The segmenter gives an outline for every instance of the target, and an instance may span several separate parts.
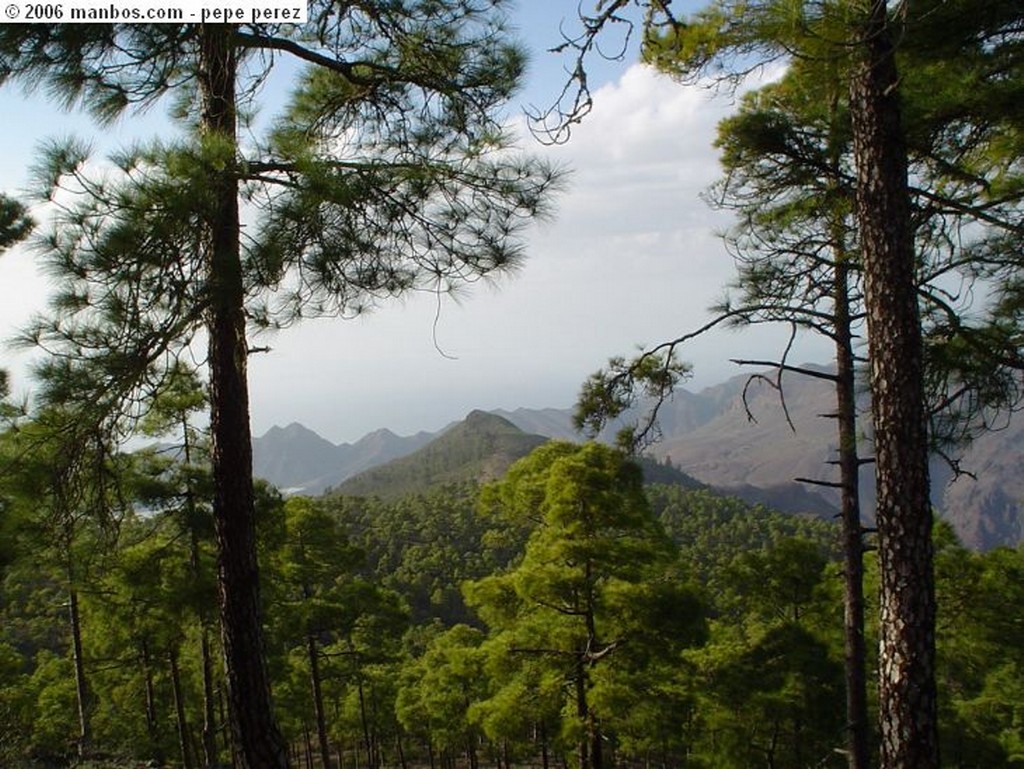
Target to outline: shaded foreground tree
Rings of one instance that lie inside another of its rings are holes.
[[[443,292],[517,263],[519,227],[539,212],[555,178],[550,169],[512,154],[497,111],[519,81],[524,59],[505,33],[501,1],[475,3],[410,1],[351,5],[311,4],[308,25],[71,25],[5,27],[0,33],[3,75],[50,87],[68,104],[83,103],[102,120],[172,95],[185,133],[180,140],[131,149],[112,158],[115,168],[102,177],[89,176],[85,149],[73,142],[52,146],[39,166],[40,195],[57,206],[52,230],[39,245],[63,286],[53,300],[54,317],[41,320],[27,337],[55,354],[46,365],[67,401],[91,403],[97,422],[119,437],[128,433],[180,356],[192,354],[201,334],[206,342],[222,636],[233,741],[243,767],[286,767],[288,753],[273,718],[264,649],[256,553],[247,378],[248,324],[277,328],[304,317],[354,314],[382,298],[420,289]],[[242,142],[239,107],[253,107],[276,56],[287,56],[305,68],[290,103],[262,140]],[[242,236],[242,202],[256,221]]]
[[[202,764],[210,767],[217,763],[217,703],[215,697],[215,663],[213,646],[216,620],[216,603],[215,576],[203,545],[213,539],[209,442],[205,431],[192,424],[192,419],[207,408],[206,390],[194,371],[179,365],[170,371],[140,427],[143,434],[161,440],[161,444],[136,453],[141,475],[149,479],[146,483],[139,483],[135,493],[142,507],[161,511],[162,516],[170,520],[179,537],[185,540],[188,549],[189,605],[199,625],[200,667],[203,693],[201,742]]]

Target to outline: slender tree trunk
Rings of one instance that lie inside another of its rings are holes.
[[[216,732],[217,728],[216,707],[213,679],[213,664],[210,637],[210,618],[208,609],[204,606],[199,608],[198,615],[201,629],[200,646],[203,704],[202,745],[204,766],[209,768],[215,765],[217,761]],[[201,579],[201,555],[198,528],[198,512],[194,488],[189,480],[186,489],[186,510],[190,540],[190,568],[193,579],[197,581]],[[183,420],[182,428],[183,442],[183,451],[186,467],[192,464],[192,449],[189,437],[189,426],[187,420]]]
[[[578,769],[591,769],[589,752],[590,746],[590,722],[589,709],[586,694],[586,676],[583,657],[584,652],[580,651],[577,655],[575,679],[576,714],[583,728],[583,733],[580,737],[577,746],[577,757]]]
[[[222,638],[232,735],[243,769],[281,769],[288,766],[288,750],[273,717],[264,647],[257,563],[251,439],[248,404],[246,327],[239,236],[238,181],[230,159],[225,169],[219,162],[210,169],[207,194],[213,201],[206,214],[206,273],[208,300],[209,367],[214,505],[218,559]],[[236,144],[235,82],[237,64],[231,25],[202,25],[199,77],[202,137],[218,151],[227,151]]]
[[[314,769],[313,764],[313,751],[310,731],[308,725],[304,723],[303,727],[305,751],[304,752],[306,769]]]
[[[865,609],[863,586],[863,537],[859,493],[859,477],[860,461],[857,442],[856,376],[850,326],[849,269],[847,259],[844,253],[837,261],[835,277],[835,299],[837,366],[836,386],[839,442],[839,454],[844,590],[844,663],[847,727],[847,760],[849,769],[868,769],[870,761],[866,674],[866,647],[864,635]]]
[[[587,649],[580,652],[580,664],[577,672],[581,682],[581,688],[577,690],[578,704],[582,703],[583,709],[581,713],[585,728],[584,739],[588,742],[586,754],[589,762],[580,766],[587,766],[591,769],[602,769],[603,763],[602,743],[599,725],[590,706],[587,691],[590,685],[588,667],[592,662],[586,658],[589,651],[600,647],[596,628],[595,611],[596,602],[594,586],[596,581],[592,561],[588,558],[584,566],[585,604],[584,620],[587,632]]]
[[[476,747],[476,735],[471,733],[467,738],[466,745],[466,752],[469,765],[469,769],[478,769],[479,765],[478,757]]]
[[[548,739],[546,723],[542,721],[540,725],[541,732],[540,734],[542,754],[542,769],[550,769],[550,765]]]
[[[213,682],[213,662],[211,648],[210,632],[204,619],[202,623],[200,645],[202,672],[203,702],[203,720],[201,740],[205,767],[211,767],[217,764],[218,754],[216,737],[217,731],[216,700]]]
[[[192,769],[193,765],[191,758],[191,752],[189,748],[189,733],[185,711],[184,698],[181,685],[180,669],[178,663],[178,649],[173,649],[168,653],[173,698],[182,764],[183,769]]]
[[[148,641],[143,638],[141,649],[141,660],[145,692],[145,713],[147,732],[152,750],[157,750],[157,755],[151,756],[159,761],[163,758],[160,754],[156,701],[151,660]]]
[[[883,769],[936,769],[938,754],[934,635],[935,605],[923,381],[923,359],[907,181],[907,160],[898,99],[899,82],[885,0],[874,0],[861,44],[865,52],[850,81],[854,155],[857,167],[858,215],[861,236],[871,365],[872,412],[874,421],[880,578],[880,628],[879,687],[881,762]]]
[[[375,769],[377,765],[374,760],[374,754],[365,699],[365,694],[362,679],[360,676],[357,681],[357,688],[360,710],[360,716],[367,759],[367,767],[370,769]]]
[[[73,585],[73,568],[69,565],[67,571],[70,585],[68,599],[69,618],[72,640],[73,665],[75,674],[76,696],[78,712],[79,730],[77,741],[77,752],[80,757],[84,757],[89,751],[91,740],[90,715],[90,694],[84,666],[83,648],[81,632],[81,624],[77,591]]]
[[[588,714],[587,732],[590,743],[590,761],[592,769],[603,769],[604,760],[601,730],[592,710]]]
[[[310,680],[315,713],[318,744],[321,759],[324,769],[331,769],[330,748],[328,740],[319,667],[319,656],[316,639],[310,634],[307,638],[307,650],[310,669]]]
[[[860,460],[857,437],[856,374],[852,338],[849,287],[849,256],[843,246],[843,236],[837,225],[833,241],[838,244],[834,277],[834,306],[837,373],[836,382],[838,436],[838,458],[841,497],[840,509],[843,562],[844,606],[844,668],[847,727],[846,751],[848,769],[868,769],[870,762],[866,675],[866,647],[864,635],[865,605],[863,587],[863,526],[861,520],[859,489]]]
[[[866,676],[866,647],[864,635],[865,605],[864,597],[863,532],[859,491],[861,465],[857,435],[856,366],[853,344],[850,287],[852,258],[847,247],[848,238],[845,215],[833,214],[829,226],[834,255],[833,293],[834,337],[836,352],[836,388],[841,531],[842,537],[844,600],[844,670],[847,721],[846,744],[848,769],[868,769],[870,763]],[[840,79],[837,75],[830,93],[828,152],[831,175],[830,188],[837,201],[841,200],[842,157],[845,141],[842,137],[843,125],[839,117]]]

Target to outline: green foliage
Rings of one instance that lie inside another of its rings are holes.
[[[76,711],[74,677],[70,661],[45,652],[37,656],[28,686],[31,696],[31,710],[28,714],[27,725],[29,729],[31,747],[37,754],[61,756],[65,753],[70,735],[74,735],[76,727]]]
[[[397,764],[399,743],[411,763],[435,759],[526,762],[572,755],[589,730],[576,708],[575,680],[583,681],[587,707],[615,763],[658,759],[671,766],[838,765],[842,733],[842,618],[835,524],[817,519],[782,515],[704,490],[640,485],[637,469],[609,448],[552,442],[515,465],[503,481],[486,486],[442,487],[421,495],[391,500],[266,498],[261,553],[276,707],[286,736],[299,746],[314,725],[307,635],[315,635],[329,737],[352,761]],[[82,543],[107,543],[91,560],[89,585],[82,585],[82,618],[96,750],[141,759],[178,756],[168,653],[178,651],[189,727],[197,733],[202,719],[202,611],[212,603],[208,527],[198,529],[202,569],[192,571],[190,538],[172,482],[166,495],[147,493],[146,514],[124,518],[116,541],[90,533],[95,521],[81,520]],[[1013,766],[1019,759],[1019,672],[1024,666],[1016,631],[1022,563],[1018,550],[969,553],[943,528],[936,532],[940,615],[939,656],[944,752],[965,767]],[[0,590],[0,730],[16,738],[2,745],[12,758],[64,754],[78,729],[63,576],[40,561],[39,547],[22,531]],[[155,696],[154,722],[147,720],[147,680]],[[478,616],[457,599],[461,586]],[[178,477],[158,463],[158,480]]]
[[[769,510],[760,505],[751,505],[737,498],[720,496],[708,490],[656,485],[646,489],[652,507],[669,536],[679,545],[683,557],[702,581],[716,591],[724,590],[723,580],[738,554],[757,553],[791,538],[799,538],[811,541],[818,547],[835,558],[839,532],[835,524],[816,517],[787,515]]]
[[[515,465],[492,497],[512,521],[535,520],[522,558],[507,571],[464,586],[468,601],[477,608],[493,634],[492,653],[507,672],[494,704],[482,706],[484,712],[499,712],[510,692],[525,687],[544,693],[535,700],[543,720],[558,708],[564,712],[560,727],[563,741],[591,745],[590,761],[600,763],[594,740],[615,732],[618,713],[626,690],[620,679],[673,659],[682,647],[702,641],[705,606],[692,586],[676,569],[675,550],[652,514],[643,493],[641,470],[616,451],[592,443],[581,446],[551,442]],[[570,684],[558,699],[551,688],[537,685],[560,678]],[[581,762],[588,748],[580,748]]]
[[[483,675],[486,658],[481,648],[484,637],[482,631],[463,625],[456,625],[430,641],[421,657],[407,666],[402,672],[402,680],[396,704],[397,715],[404,728],[412,733],[429,735],[431,742],[442,749],[460,748],[473,743],[477,729],[468,717],[471,704],[485,694],[488,679]]]
[[[671,350],[663,355],[656,352],[644,352],[628,362],[622,357],[611,358],[606,368],[591,375],[582,387],[574,412],[573,421],[578,430],[584,431],[592,438],[596,437],[606,426],[643,400],[654,403],[643,422],[622,428],[616,437],[619,447],[631,452],[657,439],[657,411],[662,402],[670,396],[673,390],[690,372],[689,365],[678,361]]]
[[[0,195],[0,251],[5,250],[28,236],[34,226],[34,222],[29,216],[23,204],[5,195]]]
[[[800,623],[802,614],[813,601],[815,591],[822,581],[827,562],[825,552],[821,545],[809,540],[793,538],[779,541],[767,550],[743,552],[735,557],[726,572],[727,591],[744,603],[756,595],[756,603],[742,607],[741,616],[753,617],[765,621]]]
[[[708,648],[695,653],[692,658],[700,670],[701,696],[697,712],[702,722],[695,751],[708,766],[739,767],[765,764],[778,767],[841,766],[845,762],[834,755],[834,749],[842,740],[842,670],[825,643],[799,625],[784,623],[768,629],[744,643],[712,643]]]
[[[463,601],[459,586],[464,581],[483,577],[502,566],[520,550],[524,538],[517,535],[506,536],[476,510],[478,487],[474,484],[444,486],[393,500],[329,497],[324,501],[346,525],[354,541],[366,554],[365,576],[404,596],[411,610],[413,621],[419,625],[437,617],[447,625],[474,621]]]
[[[1024,758],[1021,753],[1021,672],[1024,668],[1024,648],[1019,644],[1017,627],[1024,600],[1021,581],[1024,576],[1024,553],[1019,549],[1000,548],[984,554],[970,553],[952,541],[938,551],[936,562],[939,607],[938,628],[940,680],[943,685],[942,714],[949,727],[944,736],[944,753],[967,767],[1020,765]]]

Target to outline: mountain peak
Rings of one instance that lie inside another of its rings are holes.
[[[491,432],[500,432],[523,433],[520,429],[509,420],[496,414],[477,409],[470,412],[463,421],[462,426],[476,431]]]
[[[284,440],[307,439],[313,438],[322,441],[327,441],[314,431],[297,422],[292,422],[284,427],[275,424],[258,439]]]
[[[364,436],[357,443],[380,441],[400,440],[399,436],[397,435],[391,430],[387,428],[380,428]]]
[[[336,489],[340,492],[360,496],[372,495],[393,496],[441,484],[492,480],[501,476],[512,463],[546,441],[545,437],[526,433],[503,417],[480,410],[474,410],[461,422],[455,423],[434,440],[416,452],[371,469],[350,479]]]

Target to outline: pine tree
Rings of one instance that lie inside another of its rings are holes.
[[[112,158],[120,173],[100,181],[84,170],[87,154],[78,144],[54,145],[40,164],[41,195],[56,202],[60,212],[45,244],[51,265],[67,286],[54,299],[55,317],[36,328],[32,340],[59,354],[47,364],[61,396],[89,403],[96,420],[123,431],[139,416],[163,377],[206,334],[222,635],[233,738],[242,767],[286,767],[288,753],[272,716],[264,650],[256,556],[247,377],[248,326],[277,327],[316,315],[351,315],[386,297],[424,288],[444,292],[519,261],[518,229],[541,211],[554,177],[549,169],[511,153],[498,111],[521,77],[524,56],[508,40],[499,1],[480,3],[410,1],[354,5],[313,2],[306,26],[204,25],[7,26],[0,33],[4,75],[50,86],[69,104],[81,102],[101,119],[171,96],[187,130],[183,140],[133,149]],[[263,79],[277,56],[287,56],[305,67],[289,105],[264,139],[252,145],[241,140],[240,109],[256,104]],[[257,221],[242,233],[242,205]]]

